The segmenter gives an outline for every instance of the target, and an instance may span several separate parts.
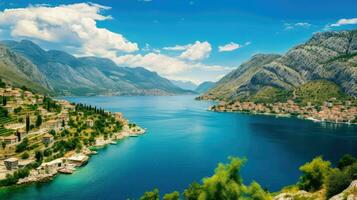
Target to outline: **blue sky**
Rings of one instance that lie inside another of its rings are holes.
[[[94,0],[90,2],[69,0],[63,1],[47,1],[1,0],[0,5],[0,35],[2,39],[30,39],[47,49],[61,49],[80,56],[86,56],[91,55],[111,58],[120,65],[132,67],[142,66],[171,79],[190,80],[197,83],[207,80],[216,80],[233,69],[256,53],[283,53],[293,46],[305,41],[316,32],[330,30],[343,30],[357,28],[357,1],[349,0],[334,1],[330,0],[301,0],[297,1],[281,0],[273,0],[269,1],[257,0],[242,1],[238,0],[222,0],[216,1],[196,0]],[[66,8],[64,9],[49,9],[51,8]],[[8,9],[14,9],[10,13]],[[67,12],[68,7],[71,12]]]

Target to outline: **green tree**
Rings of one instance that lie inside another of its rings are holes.
[[[30,118],[28,113],[26,116],[26,132],[28,133],[30,129]]]
[[[256,182],[253,182],[247,189],[247,193],[250,198],[248,199],[253,200],[267,200],[272,199],[271,195],[267,192],[262,189],[260,185]]]
[[[174,191],[174,192],[167,194],[166,193],[163,197],[163,200],[179,200],[179,196],[180,196],[178,191]]]
[[[298,169],[303,173],[298,183],[299,188],[306,191],[313,192],[318,190],[321,189],[325,179],[329,173],[331,169],[331,167],[330,169],[331,163],[322,159],[322,157],[317,157],[310,162],[305,164]]]
[[[199,183],[195,182],[191,184],[190,184],[188,188],[185,190],[184,191],[183,195],[186,200],[197,200],[202,190],[202,186]]]
[[[352,156],[348,154],[344,155],[339,161],[337,167],[340,169],[342,169],[353,164],[357,162],[357,159]]]
[[[242,180],[239,174],[240,169],[242,165],[243,165],[245,161],[237,158],[230,158],[230,164],[224,164],[220,163],[216,169],[214,175],[208,178],[203,179],[203,189],[199,197],[200,200],[205,200],[228,199],[238,199],[243,193]]]
[[[29,154],[26,152],[24,152],[21,156],[22,159],[28,159],[29,158]]]
[[[269,192],[263,190],[259,184],[255,182],[248,186],[244,185],[239,173],[241,167],[245,161],[241,159],[231,157],[233,158],[229,158],[230,162],[231,163],[225,164],[220,163],[216,169],[214,175],[210,177],[203,179],[203,184],[194,183],[189,186],[184,192],[184,198],[187,200],[216,200],[220,199],[235,200],[271,200],[272,198]],[[143,197],[147,197],[147,199],[159,199],[158,190],[155,194],[155,190],[151,192],[146,192]],[[168,198],[178,199],[179,195],[178,193],[172,193],[167,195],[167,199]],[[149,198],[154,196],[157,198]]]
[[[6,87],[6,83],[2,81],[4,80],[0,79],[0,88],[5,88]]]
[[[6,106],[7,104],[7,98],[4,94],[2,97],[2,102],[3,106]]]
[[[37,118],[35,123],[36,125],[36,127],[40,127],[42,123],[42,117],[39,113],[39,115],[37,115]]]
[[[55,137],[56,135],[56,131],[52,129],[49,131],[49,135],[50,134]]]
[[[338,194],[348,187],[352,180],[350,178],[348,174],[338,169],[334,169],[328,177],[326,181],[326,195],[327,199],[328,199],[337,194]]]
[[[21,112],[22,108],[21,106],[19,107],[18,107],[14,109],[14,113],[17,114]]]
[[[36,162],[40,162],[38,163],[42,162],[43,158],[43,154],[42,151],[37,150],[35,153]]]
[[[6,143],[4,142],[2,142],[2,148],[5,149],[6,147]]]
[[[143,196],[139,198],[141,199],[139,200],[159,200],[159,190],[157,189],[152,190],[154,191],[145,192]]]
[[[28,138],[24,138],[21,143],[16,146],[16,150],[14,150],[18,153],[25,151],[28,147],[29,146],[29,142]]]

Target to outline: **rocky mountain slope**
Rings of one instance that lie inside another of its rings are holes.
[[[243,64],[220,80],[216,86],[201,96],[200,99],[234,99],[252,96],[264,87],[271,87],[286,90],[291,90],[296,87],[314,80],[327,80],[336,84],[346,93],[353,96],[357,96],[357,30],[349,30],[351,31],[329,32],[318,33],[305,43],[297,46],[288,51],[285,55],[265,55],[261,54],[253,56],[250,60]]]
[[[52,50],[47,51],[32,42],[27,40],[20,41],[22,42],[12,41],[3,41],[2,43],[7,47],[9,52],[15,52],[16,56],[23,57],[27,61],[27,65],[31,65],[33,69],[37,69],[37,75],[29,77],[33,82],[37,78],[42,78],[42,82],[37,81],[43,87],[53,90],[56,94],[63,95],[91,95],[95,94],[112,95],[162,95],[185,94],[190,92],[176,86],[166,79],[160,76],[156,73],[142,68],[130,68],[117,66],[114,62],[109,59],[94,57],[83,57],[77,58],[65,52]],[[17,81],[17,78],[12,79]]]
[[[37,67],[28,60],[17,54],[11,51],[3,45],[0,45],[0,78],[4,80],[11,82],[18,86],[25,86],[30,87],[37,91],[46,92],[52,90],[52,88],[47,80],[37,68]]]

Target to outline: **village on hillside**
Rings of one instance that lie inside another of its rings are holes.
[[[34,93],[25,88],[15,88],[8,84],[1,83],[3,87],[0,87],[0,182],[0,186],[3,186],[49,180],[58,173],[62,173],[69,174],[74,172],[76,167],[84,165],[88,160],[90,155],[96,154],[95,148],[117,143],[116,141],[128,136],[136,136],[145,132],[145,130],[134,124],[128,122],[120,112],[113,113],[105,111],[103,109],[87,105],[71,103],[65,100],[54,100],[46,96]]]
[[[256,114],[267,114],[281,116],[295,116],[299,118],[311,120],[319,122],[345,123],[350,124],[357,124],[357,108],[355,104],[351,101],[339,101],[335,98],[331,98],[329,101],[325,101],[322,105],[313,105],[310,101],[305,105],[298,104],[291,100],[286,101],[288,102],[266,103],[244,102],[237,101],[228,103],[226,102],[221,102],[217,105],[214,105],[209,108],[209,110],[221,112],[242,112]]]

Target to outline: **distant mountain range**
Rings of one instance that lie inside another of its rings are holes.
[[[183,89],[175,85],[170,81],[162,77],[155,73],[140,67],[136,68],[121,67],[117,65],[109,59],[96,57],[76,57],[63,51],[52,50],[46,51],[34,43],[28,40],[23,40],[19,42],[15,41],[2,41],[0,44],[0,77],[13,83],[19,86],[25,85],[35,89],[53,93],[57,95],[163,95],[186,94],[191,94],[194,92]]]
[[[263,89],[269,88],[273,88],[287,91],[295,89],[312,81],[323,80],[336,84],[344,93],[353,96],[357,96],[357,30],[349,30],[351,31],[329,32],[317,33],[305,43],[297,46],[293,48],[283,55],[267,54],[259,54],[254,56],[248,61],[239,66],[238,68],[225,76],[211,89],[202,95],[199,99],[232,100],[243,98],[248,98],[253,96]],[[326,82],[317,82],[321,84]]]
[[[190,81],[175,80],[171,80],[172,83],[177,86],[183,89],[194,91],[197,87],[198,86],[194,83]]]
[[[199,94],[205,93],[205,92],[214,87],[215,83],[216,82],[205,81],[207,82],[204,82],[197,86],[195,90],[194,91]]]

